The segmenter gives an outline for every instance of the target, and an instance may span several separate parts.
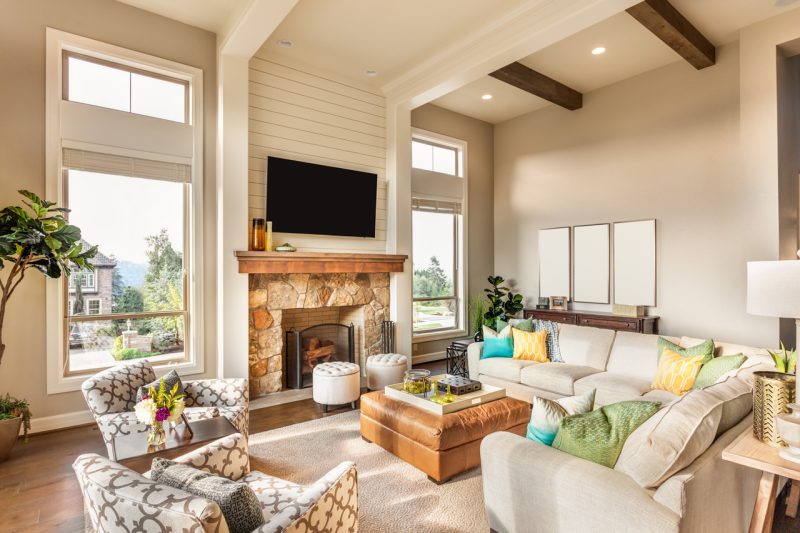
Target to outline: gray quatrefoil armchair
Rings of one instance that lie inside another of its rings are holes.
[[[102,434],[110,459],[115,460],[113,441],[115,436],[136,432],[145,431],[145,426],[138,421],[134,412],[137,391],[141,386],[149,384],[157,380],[151,364],[145,360],[132,363],[119,365],[101,372],[86,380],[82,385],[82,392]],[[245,438],[248,434],[249,416],[249,396],[247,379],[211,379],[183,381],[186,408],[185,413],[189,422],[220,416],[225,416]]]
[[[251,471],[246,440],[242,434],[234,434],[195,450],[174,460],[212,474],[248,484],[257,495],[265,522],[253,533],[355,533],[358,529],[357,467],[351,462],[343,462],[313,484],[303,486],[256,471]],[[228,533],[229,529],[217,503],[156,482],[98,454],[83,454],[75,460],[73,467],[82,490],[87,516],[86,530],[98,533],[136,531]]]

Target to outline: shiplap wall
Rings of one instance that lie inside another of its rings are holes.
[[[378,177],[375,238],[358,238],[288,234],[275,234],[272,242],[277,245],[287,241],[302,250],[331,251],[385,251],[386,244],[385,113],[385,98],[379,94],[289,65],[260,52],[250,60],[249,119],[249,216],[270,219],[266,209],[266,159],[268,155],[376,173]],[[335,217],[340,206],[332,205],[329,213],[314,215]],[[298,206],[302,207],[302,190],[298,190]]]

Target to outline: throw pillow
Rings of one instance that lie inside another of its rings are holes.
[[[512,328],[513,346],[513,359],[530,360],[540,362],[548,362],[546,342],[547,335],[547,331],[533,332],[528,332],[520,330],[516,328]]]
[[[558,324],[552,321],[536,320],[534,323],[534,331],[547,331],[547,349],[548,359],[552,362],[557,362],[562,363],[565,361],[561,358],[559,343],[559,335]]]
[[[527,428],[526,438],[550,446],[555,438],[561,422],[566,416],[590,412],[593,408],[596,389],[591,390],[580,395],[551,400],[534,396],[531,415],[531,420]]]
[[[245,483],[237,482],[196,469],[192,467],[161,458],[155,458],[152,463],[151,478],[155,482],[185,491],[191,494],[216,502],[219,506],[231,533],[250,533],[260,527],[264,522],[261,505],[254,491]]]
[[[665,348],[658,362],[657,372],[651,384],[651,389],[658,389],[667,391],[678,395],[682,395],[691,390],[702,365],[703,365],[706,355],[683,356],[675,352],[668,348]]]
[[[568,416],[562,420],[552,446],[567,453],[608,467],[613,468],[629,435],[659,410],[660,402],[630,400],[604,406],[592,412]]]
[[[483,325],[482,330],[484,340],[491,338],[500,338],[511,337],[511,326],[506,326],[496,331],[490,327]]]
[[[479,359],[486,359],[495,357],[508,358],[512,358],[514,354],[514,347],[512,338],[508,337],[501,338],[485,338],[481,354]]]
[[[657,342],[657,352],[659,360],[665,349],[668,349],[685,357],[703,355],[707,357],[706,362],[714,356],[715,346],[713,339],[709,339],[697,345],[688,348],[684,348],[662,337],[658,337]]]
[[[513,319],[513,318],[508,321],[501,319],[497,319],[497,331],[501,331],[509,325],[513,327],[521,330],[530,332],[534,331],[534,324],[533,319]]]
[[[730,371],[737,369],[747,360],[747,356],[740,354],[735,355],[724,356],[713,358],[704,364],[702,366],[693,385],[693,389],[701,389],[717,383],[723,375]]]
[[[174,369],[161,378],[149,384],[139,387],[136,396],[136,402],[141,401],[143,395],[148,393],[150,387],[153,387],[157,391],[160,386],[161,379],[163,379],[167,391],[171,391],[172,388],[177,382],[178,386],[178,394],[184,394],[184,388],[181,380],[178,374]]]
[[[735,416],[744,417],[749,410],[740,410],[740,399],[747,398],[751,395],[750,387],[740,380],[734,378],[701,390],[694,390],[664,408],[632,434],[624,446],[615,469],[627,475],[644,488],[656,488],[669,478],[695,461],[715,440],[727,404],[734,410],[738,410]]]

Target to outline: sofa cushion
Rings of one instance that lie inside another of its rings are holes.
[[[607,329],[562,324],[559,329],[559,345],[561,357],[565,363],[588,366],[605,371],[612,343],[614,342],[615,331]]]
[[[747,385],[736,379],[732,379],[704,389],[690,391],[679,400],[665,407],[633,433],[625,444],[615,469],[628,475],[644,488],[656,488],[667,479],[690,464],[714,442],[723,412],[723,403],[739,399],[750,391]]]
[[[644,380],[651,380],[656,373],[658,356],[657,349],[657,343],[658,335],[643,334],[621,331],[616,334],[607,365],[607,370],[616,374],[629,376]]]
[[[654,389],[649,391],[642,395],[642,399],[650,401],[660,401],[663,407],[681,398],[681,396],[675,394],[664,390]]]
[[[542,363],[548,362],[547,345],[546,346],[547,331],[532,332],[528,332],[512,327],[513,349],[513,359],[530,360]]]
[[[520,373],[523,368],[533,365],[540,364],[534,361],[528,360],[520,360],[508,358],[491,358],[479,360],[479,373],[512,382],[520,383]]]
[[[713,339],[707,339],[691,344],[683,342],[683,338],[681,344],[677,344],[663,337],[658,337],[657,344],[658,357],[660,358],[666,348],[684,357],[703,356],[708,360],[714,356],[715,350],[715,345]]]
[[[529,386],[565,395],[574,395],[574,382],[578,379],[601,372],[595,368],[586,366],[563,363],[543,363],[523,368],[520,373],[520,382]]]
[[[526,438],[550,446],[555,438],[561,422],[566,416],[590,412],[594,406],[594,389],[586,394],[561,398],[554,400],[533,396],[531,419],[526,432]]]
[[[588,376],[575,381],[574,386],[575,394],[581,394],[593,389],[597,389],[595,400],[596,404],[601,405],[606,405],[627,400],[639,399],[642,395],[650,390],[650,380],[639,379],[624,375],[608,372],[604,372]]]
[[[717,383],[724,374],[737,369],[747,360],[747,356],[741,354],[735,355],[721,356],[713,358],[702,366],[692,387],[698,389],[706,387]]]
[[[514,351],[514,346],[512,338],[509,337],[485,338],[482,351],[479,359],[502,358],[509,358],[513,357]]]
[[[702,365],[711,355],[703,355],[685,356],[668,348],[664,348],[660,357],[657,373],[651,384],[652,389],[659,389],[682,395],[691,390]]]

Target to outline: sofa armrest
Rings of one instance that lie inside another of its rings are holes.
[[[628,476],[614,470],[506,432],[488,435],[481,444],[481,457],[484,499],[489,527],[500,533],[536,531],[546,532],[603,531],[623,532],[676,533],[679,529],[680,517],[654,500]]]
[[[467,359],[469,375],[469,379],[478,380],[478,365],[483,346],[483,342],[475,342],[468,345],[467,354]]]
[[[228,528],[217,503],[190,494],[184,491],[157,483],[119,464],[95,454],[83,454],[72,463],[83,494],[87,519],[87,531],[140,531],[144,528],[148,531],[192,531],[212,533],[228,533]]]
[[[236,433],[215,441],[174,459],[174,461],[220,476],[236,481],[250,472],[250,464],[248,451],[247,440],[242,434]]]
[[[231,379],[216,379],[194,380],[183,382],[186,407],[230,407],[242,405],[246,407],[249,403],[248,379],[243,378],[235,378]]]
[[[297,533],[311,531],[358,531],[358,498],[356,465],[351,462],[343,462],[329,472],[314,484],[306,487],[300,497],[291,504],[270,518],[268,522],[261,526],[255,533]]]

